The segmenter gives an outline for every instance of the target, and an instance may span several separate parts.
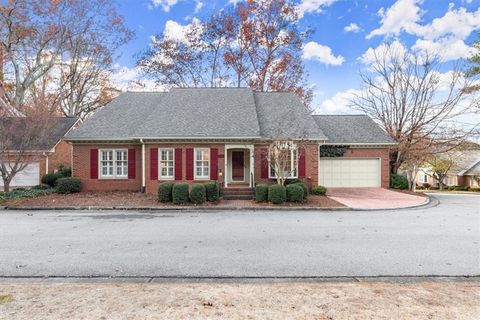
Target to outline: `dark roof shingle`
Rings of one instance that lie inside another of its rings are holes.
[[[73,126],[77,122],[78,118],[57,117],[47,118],[41,122],[36,121],[31,118],[21,117],[7,117],[5,118],[0,118],[0,125],[3,128],[10,128],[13,130],[18,130],[18,128],[29,128],[29,132],[22,132],[26,135],[19,134],[12,137],[15,139],[12,143],[14,150],[18,150],[22,149],[30,151],[50,151],[65,135]],[[28,143],[28,147],[25,146],[26,141],[37,134],[37,138]]]
[[[393,139],[388,136],[371,118],[365,115],[312,115],[321,130],[328,137],[328,143],[341,144],[391,144],[395,143]]]

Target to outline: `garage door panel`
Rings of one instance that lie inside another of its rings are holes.
[[[11,187],[24,187],[37,185],[39,182],[39,173],[40,171],[39,166],[39,162],[32,162],[27,165],[24,169],[16,174],[12,180],[10,184]],[[0,187],[3,187],[3,181],[4,180],[0,179]]]
[[[319,184],[328,187],[380,187],[380,159],[376,158],[364,158],[360,159],[354,158],[320,158],[319,180]]]

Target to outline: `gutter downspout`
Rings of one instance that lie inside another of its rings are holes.
[[[48,153],[44,152],[44,155],[46,159],[45,166],[45,174],[48,174],[49,172],[49,160]]]
[[[141,192],[144,193],[146,192],[146,184],[145,163],[145,144],[142,138],[140,141],[142,144],[142,181]]]

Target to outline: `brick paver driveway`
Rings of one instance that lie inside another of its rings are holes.
[[[399,192],[381,188],[329,188],[327,194],[331,198],[351,208],[364,209],[380,209],[401,208],[419,205],[426,202],[426,198],[422,196],[418,196]]]

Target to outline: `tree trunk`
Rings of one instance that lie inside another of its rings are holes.
[[[10,190],[10,181],[9,181],[5,179],[3,179],[3,183],[4,187],[3,186],[4,192],[9,192]]]

